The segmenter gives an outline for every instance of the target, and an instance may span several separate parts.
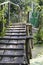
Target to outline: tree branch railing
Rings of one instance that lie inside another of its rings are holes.
[[[2,26],[3,28],[9,25],[11,21],[11,20],[10,16],[11,17],[10,13],[11,15],[10,10],[11,10],[10,6],[12,3],[12,5],[17,7],[19,10],[19,14],[18,14],[20,17],[20,9],[19,5],[14,3],[10,1],[6,1],[8,2],[1,3],[0,6],[0,11],[4,9],[5,7],[5,10],[4,11],[2,16],[4,21],[6,19],[6,23],[5,25],[3,21],[3,24],[1,25],[0,26]],[[7,20],[6,17],[6,15],[7,16]],[[19,17],[18,19],[20,19]],[[7,4],[7,7],[6,6]],[[7,8],[7,11],[6,9]]]

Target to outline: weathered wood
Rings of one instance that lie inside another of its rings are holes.
[[[33,48],[33,42],[31,37],[29,40],[27,38],[26,44],[27,42],[26,46],[27,52],[26,50],[27,58],[30,58],[31,60],[32,56],[31,48]],[[32,25],[30,24],[31,25],[27,24],[26,25],[26,32],[28,37],[29,35],[32,36]]]
[[[25,25],[20,24],[22,25],[18,24],[14,24],[12,25],[11,25],[7,28],[26,28],[26,25],[25,27],[26,23]]]
[[[19,30],[21,31],[17,30],[6,30],[5,33],[25,33],[27,31],[25,30]]]
[[[0,50],[12,50],[17,51],[15,50],[20,51],[22,50],[23,51],[25,49],[21,48],[0,48]]]
[[[7,63],[3,62],[5,63],[0,63],[0,65],[31,65],[29,64],[25,64],[21,62],[22,63],[17,62],[19,63],[15,62],[8,62],[10,63],[5,62]]]
[[[20,34],[16,33],[7,33],[4,35],[9,36],[26,36],[26,33],[18,33]]]
[[[29,28],[28,26],[31,26],[27,24],[22,24],[20,23],[20,24],[18,23],[18,24],[15,23],[15,24],[12,24],[12,26],[7,28],[7,30],[6,29],[5,36],[4,37],[0,37],[0,45],[3,45],[3,46],[0,46],[0,51],[3,51],[3,53],[0,52],[0,57],[2,57],[2,61],[0,61],[0,64],[2,64],[3,65],[4,64],[5,65],[5,64],[8,64],[9,65],[10,64],[18,65],[21,64],[21,65],[27,65],[30,64],[29,58],[30,59],[31,56],[31,53],[30,52],[31,52],[31,46],[30,47],[31,39],[33,39],[33,36],[27,33],[30,33],[30,30],[28,30]],[[10,58],[10,61],[8,61],[8,59],[7,59],[8,57]],[[11,62],[11,58],[13,58],[14,60]],[[19,58],[21,58],[19,62]],[[16,60],[14,58],[16,57]],[[4,61],[4,59],[7,61]],[[4,45],[6,45],[4,46]],[[9,29],[8,28],[9,28]],[[4,51],[3,50],[4,50]],[[7,58],[6,57],[7,57]],[[7,60],[6,60],[7,59]],[[4,62],[3,61],[4,61]]]
[[[29,33],[32,37],[32,25],[30,25],[29,28]],[[33,48],[33,39],[30,40],[31,46],[29,47]]]
[[[3,62],[3,59],[0,63],[0,65],[2,64],[3,65],[3,64],[6,65],[20,65],[21,64],[22,65],[27,65],[27,61],[26,64],[24,64],[24,60],[23,57],[16,57],[15,56],[14,61],[6,61],[5,63],[5,59]]]
[[[14,42],[15,43],[11,42],[13,43],[7,42],[0,42],[0,45],[24,45],[26,43],[18,42],[16,43]]]
[[[10,55],[11,54],[7,55],[9,54],[4,55],[6,54],[0,54],[0,57],[23,57],[25,55],[21,54],[16,54],[18,55],[14,54]]]
[[[24,36],[16,37],[18,36],[10,37],[4,36],[6,37],[1,38],[0,36],[0,40],[24,40],[29,39],[33,39],[33,37],[31,36]]]
[[[7,28],[8,31],[9,29],[12,30],[25,30],[25,28]]]

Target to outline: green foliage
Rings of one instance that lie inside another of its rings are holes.
[[[43,26],[40,31],[41,38],[43,41]]]
[[[39,29],[36,35],[35,34],[35,39],[36,43],[42,43],[43,37],[43,3],[42,5],[43,1],[43,0],[36,0],[38,1],[34,0],[34,1],[36,5],[34,8],[34,12],[33,16],[36,17],[34,16],[37,11],[37,14],[39,14],[38,17],[38,27]]]
[[[34,36],[34,43],[38,43],[36,44],[41,43],[39,44],[43,43],[43,26],[40,30],[40,32],[35,33]]]
[[[0,3],[4,2],[6,0],[0,0]]]
[[[25,5],[25,13],[27,13],[32,10],[30,7],[31,6]]]
[[[0,37],[2,34],[2,37],[5,30],[5,27],[4,26],[6,23],[6,19],[4,18],[5,10],[6,7],[2,8],[4,9],[0,9]]]

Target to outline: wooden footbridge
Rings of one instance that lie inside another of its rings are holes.
[[[0,65],[30,65],[30,63],[29,59],[33,58],[32,57],[31,49],[33,48],[33,44],[32,39],[33,39],[32,32],[32,25],[31,25],[28,23],[14,23],[13,21],[12,25],[7,25],[7,27],[5,31],[5,34],[2,38],[0,35]],[[12,4],[16,6],[16,5],[16,4],[13,3],[9,1],[7,2],[3,2],[5,3],[0,4],[1,7],[4,7],[6,3],[7,5],[8,3],[8,19],[7,22],[8,20],[7,24],[8,24],[10,23],[10,5]],[[18,8],[19,6],[17,4],[17,6]],[[3,17],[4,19],[4,14]],[[4,23],[3,26],[4,28]],[[19,9],[20,9],[21,8],[19,8]],[[20,12],[19,11],[19,13],[20,13]],[[19,22],[20,22],[20,21],[19,20]],[[1,24],[1,26],[2,26],[2,25]],[[8,23],[8,22],[9,22],[9,23]]]
[[[5,36],[4,37],[0,37],[0,65],[26,65],[30,64],[29,59],[33,56],[31,55],[32,41],[32,37],[33,39],[31,31],[32,27],[31,25],[27,24],[18,23],[14,23],[10,26],[8,26],[5,32]]]

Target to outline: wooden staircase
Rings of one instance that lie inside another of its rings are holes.
[[[0,37],[0,65],[28,65],[30,63],[28,62],[29,60],[27,62],[27,57],[26,52],[27,54],[26,49],[26,40],[31,39],[29,38],[33,38],[29,36],[26,36],[26,25],[24,24],[12,24],[12,26],[7,27],[6,31],[5,32],[5,36],[4,37]]]

